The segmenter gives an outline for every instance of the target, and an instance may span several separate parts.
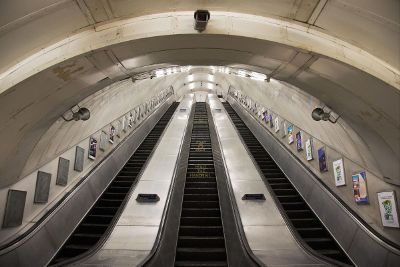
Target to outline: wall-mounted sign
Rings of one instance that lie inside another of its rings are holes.
[[[365,171],[361,171],[352,175],[354,197],[357,204],[365,204],[369,203],[368,196],[367,188],[366,173]]]
[[[398,211],[397,212],[396,199],[395,193],[394,191],[391,191],[387,192],[382,192],[378,193],[378,199],[381,216],[383,226],[388,227],[390,227],[399,228]]]
[[[346,184],[344,168],[343,159],[340,159],[333,161],[333,172],[335,180],[335,185],[338,186],[342,186]]]

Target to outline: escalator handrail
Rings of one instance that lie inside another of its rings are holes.
[[[260,266],[267,266],[262,262],[255,256],[248,243],[243,227],[240,217],[239,209],[235,200],[233,189],[230,181],[231,181],[226,163],[226,161],[222,151],[222,146],[221,142],[220,137],[216,132],[216,126],[215,128],[214,118],[211,114],[211,109],[208,104],[209,114],[210,134],[212,142],[215,140],[219,147],[219,152],[221,161],[220,167],[224,169],[229,200],[232,206],[233,214],[235,218],[235,222],[237,226],[239,238],[244,249],[248,257],[256,264]],[[218,163],[216,162],[213,164],[218,165]],[[216,169],[220,166],[215,166]],[[215,153],[213,150],[213,154]]]
[[[331,264],[339,266],[349,266],[333,259],[325,256],[318,253],[307,244],[295,229],[295,228],[279,201],[276,195],[269,184],[266,179],[262,179],[265,185],[267,190],[274,201],[275,205],[286,224],[289,230],[295,238],[294,238],[301,248],[302,247],[304,252],[320,261]],[[244,139],[243,138],[236,128],[235,122],[233,122],[232,118],[228,115],[230,120],[235,127],[235,131],[236,131],[241,141],[244,145],[244,147],[255,167],[260,176],[264,178],[264,175],[255,159],[252,154],[249,150]],[[233,107],[231,106],[233,110],[247,128],[253,135],[256,140],[262,145],[257,138],[250,129],[241,118],[239,114],[235,111]],[[324,226],[327,231],[330,232],[323,223],[321,219],[316,212],[313,211],[315,215]],[[275,163],[285,175],[287,177],[289,177],[279,166],[277,162],[274,160]],[[294,184],[292,184],[290,179],[288,178],[289,181],[297,191],[301,196],[301,194]],[[339,241],[338,243],[332,234],[331,235],[332,237],[340,247]],[[343,252],[348,256],[346,257],[350,258],[342,247]],[[263,149],[272,157],[263,146]]]
[[[152,156],[156,150],[159,144],[177,109],[175,110],[156,143],[155,144],[153,149],[146,160],[131,187],[127,193],[125,199],[121,204],[109,225],[104,233],[97,243],[91,248],[85,252],[74,257],[70,258],[64,261],[50,266],[64,266],[71,263],[78,263],[85,260],[99,251],[103,245],[108,239],[125,208],[127,203],[132,196],[134,190],[142,175],[150,161]],[[50,263],[53,259],[64,246],[65,244],[74,233],[76,229],[80,226],[81,222],[83,221],[102,195],[105,192],[116,177],[116,175],[107,185],[103,191],[97,198],[94,202],[92,206],[90,207],[71,233],[66,239],[64,243],[60,246],[58,251],[54,255],[54,257],[48,262]],[[137,151],[135,150],[127,159],[118,172],[119,173],[125,166],[134,154]],[[155,124],[153,128],[158,124],[165,114],[172,106],[174,103],[173,101],[172,103],[160,118]],[[144,142],[147,137],[146,135],[140,143],[138,147]],[[151,129],[149,133],[153,130]]]
[[[264,131],[273,138],[279,144],[281,148],[285,150],[302,168],[306,170],[309,174],[325,191],[358,225],[370,236],[378,242],[378,243],[394,253],[400,256],[400,245],[388,239],[374,229],[368,224],[354,211],[350,208],[348,204],[343,201],[340,196],[339,196],[331,189],[307,166],[290,150],[282,143],[282,141],[268,131],[268,130]],[[256,120],[252,114],[246,109],[242,109],[255,121],[263,128],[267,128],[260,121]],[[226,102],[230,104],[228,99]],[[278,165],[279,166],[278,162],[276,162]]]
[[[156,238],[155,242],[150,252],[137,266],[145,266],[149,262],[155,257],[159,250],[163,235],[164,234],[167,216],[170,208],[171,197],[175,187],[174,187],[178,171],[179,171],[182,152],[182,149],[179,149],[177,160],[175,165],[171,182],[168,192],[165,205],[163,211],[162,217],[159,228]],[[188,141],[187,139],[190,134],[192,128],[190,124],[193,118],[194,112],[194,108],[195,103],[192,103],[191,111],[188,117],[188,122],[185,127],[185,133],[183,137],[179,146],[182,148],[185,142],[190,141],[190,137]]]

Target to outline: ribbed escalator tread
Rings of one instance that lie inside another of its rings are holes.
[[[214,164],[208,120],[206,103],[196,103],[194,107],[193,126],[191,136],[189,154],[186,175],[185,185],[177,244],[175,262],[175,266],[185,266],[192,267],[199,266],[218,267],[227,266],[227,260],[224,235],[222,224]]]

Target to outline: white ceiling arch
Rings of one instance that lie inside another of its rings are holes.
[[[13,139],[8,142],[0,145],[3,153],[0,157],[0,170],[12,180],[18,178],[18,168],[8,169],[9,155],[15,154],[15,161],[23,163],[41,135],[65,110],[94,92],[103,88],[107,85],[136,73],[163,65],[245,65],[258,70],[263,70],[266,74],[293,84],[320,99],[349,121],[367,141],[372,140],[377,144],[376,150],[381,151],[380,146],[386,146],[385,152],[380,152],[389,166],[387,176],[393,178],[393,154],[398,160],[399,142],[399,110],[395,108],[399,100],[399,73],[393,66],[369,53],[341,40],[304,26],[281,20],[221,11],[212,13],[213,19],[204,34],[194,33],[192,12],[179,12],[158,14],[117,21],[97,26],[95,30],[87,30],[74,35],[46,48],[3,72],[0,77],[0,107],[1,115],[0,138]],[[9,132],[16,133],[11,138]]]

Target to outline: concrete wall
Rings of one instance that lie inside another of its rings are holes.
[[[121,81],[103,89],[95,94],[82,101],[79,105],[89,108],[91,112],[91,117],[88,121],[66,122],[61,118],[54,123],[41,138],[26,164],[19,181],[11,186],[2,188],[0,192],[0,225],[2,225],[7,198],[8,189],[27,191],[23,220],[22,225],[10,228],[1,228],[0,233],[0,244],[13,239],[27,230],[36,222],[59,200],[69,191],[106,156],[110,153],[115,146],[120,142],[144,120],[150,115],[152,110],[157,109],[167,98],[167,93],[173,93],[172,88],[164,85],[165,81],[170,82],[177,78],[172,75],[166,79],[150,80],[133,84],[130,80]],[[49,198],[47,202],[42,204],[34,203],[35,190],[38,170],[51,174]],[[66,186],[56,185],[56,181],[59,157],[70,160],[68,182]],[[74,170],[75,151],[77,146],[85,149],[83,171]],[[133,127],[125,127],[126,131],[123,131],[121,123],[124,116],[126,126],[129,114],[136,111],[141,106],[140,116],[136,117]],[[96,160],[88,159],[89,138],[95,137],[98,141]],[[111,126],[118,128],[113,145],[108,140],[108,136]],[[156,99],[163,100],[161,102],[145,109],[143,104]],[[99,149],[102,137],[106,139],[104,150]]]

